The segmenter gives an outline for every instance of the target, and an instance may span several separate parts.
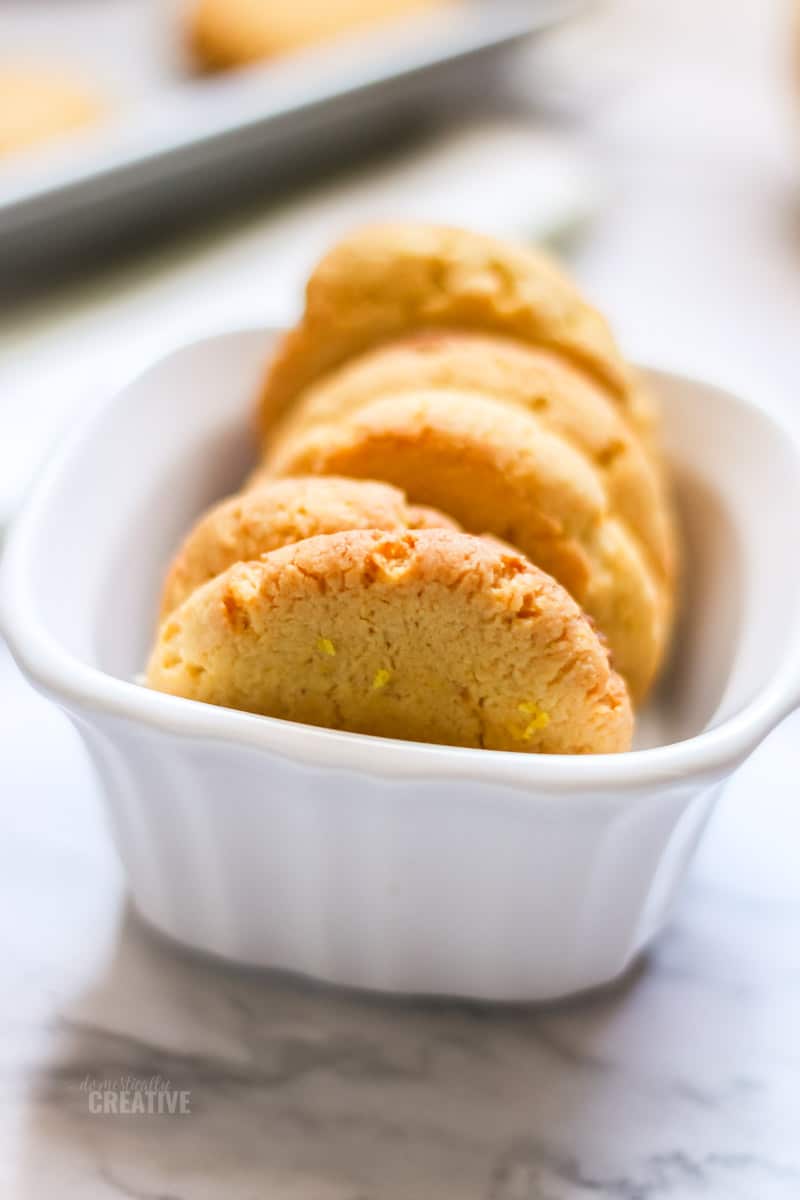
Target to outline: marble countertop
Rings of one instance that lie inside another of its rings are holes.
[[[785,722],[733,780],[712,820],[670,928],[624,982],[604,993],[545,1008],[494,1008],[462,1003],[417,1003],[345,993],[279,975],[235,971],[181,954],[149,933],[126,907],[124,883],[106,832],[98,789],[78,737],[60,713],[25,687],[0,643],[0,1195],[15,1200],[294,1200],[473,1200],[795,1200],[800,1194],[800,872],[797,867],[800,715]],[[585,64],[579,87],[562,95],[562,117],[580,111],[583,147],[607,184],[607,200],[576,255],[573,265],[637,356],[701,371],[745,391],[799,429],[797,381],[800,364],[800,153],[779,62],[787,44],[788,3],[620,0],[597,29],[563,41],[559,54]],[[253,233],[210,257],[221,295],[253,280]],[[124,318],[155,323],[183,302],[199,276],[183,264],[184,288],[138,291]],[[188,1112],[133,1112],[136,1094],[170,1096]],[[59,354],[75,342],[85,359],[90,320],[59,333]]]

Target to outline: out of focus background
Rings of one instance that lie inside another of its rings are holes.
[[[175,343],[238,324],[284,324],[298,312],[303,276],[337,233],[368,218],[429,218],[552,245],[610,321],[630,358],[699,374],[772,411],[800,436],[800,21],[793,0],[625,0],[432,3],[382,26],[380,0],[361,6],[359,28],[259,59],[264,44],[245,36],[256,60],[238,66],[224,24],[249,7],[217,0],[199,27],[198,5],[152,0],[0,0],[0,522],[10,517],[51,445],[85,411]],[[674,925],[641,974],[615,994],[540,1013],[480,1013],[454,1006],[419,1011],[257,982],[173,957],[125,917],[121,879],[100,821],[94,781],[73,733],[61,716],[27,691],[0,646],[0,972],[6,980],[0,995],[0,1178],[4,1195],[107,1197],[311,1196],[325,1200],[418,1195],[541,1200],[693,1198],[789,1200],[800,1195],[795,1113],[800,1065],[800,877],[797,871],[797,716],[776,732],[730,786],[705,842]],[[83,1073],[191,1078],[197,1106],[192,1121],[89,1119],[76,1094]]]
[[[232,22],[249,6],[204,0],[0,0],[0,511],[9,512],[56,431],[95,396],[102,396],[168,345],[225,325],[287,321],[297,310],[302,278],[321,249],[343,229],[373,217],[428,217],[556,244],[634,357],[694,368],[790,410],[798,332],[799,37],[791,0],[654,4],[651,0],[450,0],[381,24],[379,0],[362,28],[237,69],[209,71],[194,44],[199,10],[218,10]]]

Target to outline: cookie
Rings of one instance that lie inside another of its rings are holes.
[[[631,534],[611,512],[601,474],[587,457],[558,435],[544,428],[537,413],[473,393],[440,389],[396,394],[364,405],[330,424],[319,424],[277,443],[269,464],[275,474],[330,474],[384,479],[403,489],[412,502],[433,505],[473,534],[490,533],[511,544],[564,586],[595,620],[611,647],[615,667],[625,678],[635,700],[643,699],[663,659],[668,635],[669,597]]]
[[[424,225],[398,224],[363,228],[338,244],[316,267],[307,285],[305,310],[300,324],[280,341],[268,368],[260,403],[261,424],[265,437],[298,396],[323,375],[375,346],[413,331],[440,328],[502,334],[528,344],[552,349],[586,373],[613,398],[627,418],[638,421],[636,389],[605,320],[585,302],[556,264],[544,253],[461,230]]]
[[[437,331],[412,335],[382,346],[346,363],[306,391],[275,431],[264,459],[268,466],[275,446],[320,422],[335,422],[366,403],[396,392],[436,388],[470,391],[508,401],[536,414],[542,426],[561,435],[592,462],[604,479],[610,506],[641,543],[649,560],[663,579],[671,580],[675,573],[676,541],[669,498],[661,475],[604,389],[557,354],[498,336]]]
[[[232,68],[302,49],[307,46],[332,39],[348,32],[418,12],[444,7],[453,0],[294,0],[290,3],[267,3],[263,0],[198,0],[189,13],[188,38],[191,50],[200,64],[209,69]]]
[[[0,66],[0,156],[16,152],[53,139],[97,120],[101,112],[101,106],[80,81],[46,69],[10,68]]]
[[[257,562],[239,563],[198,589],[163,623],[148,669],[148,686],[174,695],[304,723],[381,736],[470,747],[545,753],[595,753],[627,750],[632,740],[632,713],[625,685],[610,667],[607,651],[586,617],[562,587],[521,557],[479,538],[444,529],[394,533],[356,530],[310,538],[267,554]]]
[[[455,529],[456,525],[442,514],[409,505],[401,491],[389,485],[370,481],[325,477],[279,479],[268,481],[243,495],[231,497],[211,509],[194,526],[175,557],[166,579],[161,606],[162,619],[181,604],[191,592],[238,561],[252,561],[275,549],[317,535],[355,529],[376,529],[390,531],[437,527]]]

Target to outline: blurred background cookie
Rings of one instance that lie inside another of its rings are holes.
[[[0,155],[10,154],[60,137],[70,132],[99,120],[103,112],[102,102],[80,78],[54,69],[0,64]]]
[[[332,39],[350,31],[368,27],[415,13],[440,8],[456,0],[292,0],[288,3],[271,0],[198,0],[189,11],[188,38],[191,50],[200,64],[209,69],[230,68],[277,56]]]

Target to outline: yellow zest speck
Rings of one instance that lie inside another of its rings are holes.
[[[320,652],[329,656],[336,656],[336,649],[333,642],[329,638],[319,637],[316,644],[317,648]]]
[[[373,690],[382,690],[387,684],[391,677],[391,671],[385,668],[383,668],[376,671],[372,685]]]
[[[549,724],[550,718],[548,713],[533,702],[524,702],[518,705],[518,711],[524,715],[530,718],[521,735],[524,740],[528,740],[532,737],[534,733],[545,728]]]

